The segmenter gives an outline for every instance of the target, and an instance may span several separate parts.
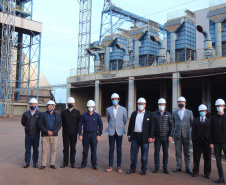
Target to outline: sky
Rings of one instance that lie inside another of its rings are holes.
[[[33,0],[34,3],[33,8],[33,20],[39,22],[43,23],[42,32],[41,57],[41,71],[51,85],[62,84],[66,84],[66,80],[70,75],[70,70],[77,67],[78,30],[79,26],[79,5],[78,0]],[[188,9],[191,11],[195,11],[209,7],[209,0],[154,0],[112,0],[112,3],[121,8],[159,23],[163,24],[167,22],[167,14],[184,9]],[[100,26],[102,9],[103,9],[104,0],[92,0],[92,10],[91,43],[99,39]],[[66,103],[66,89],[56,89],[54,93],[57,103]],[[222,0],[213,0],[216,2]]]

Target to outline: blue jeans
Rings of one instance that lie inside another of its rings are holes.
[[[163,168],[165,168],[166,169],[168,165],[168,151],[169,145],[168,136],[163,136],[165,137],[155,137],[154,147],[155,147],[154,159],[155,161],[155,168],[158,169],[159,169],[160,165],[160,159],[159,155],[161,147],[162,144],[163,156]]]
[[[141,147],[141,163],[142,165],[141,170],[145,172],[146,172],[147,168],[148,158],[149,144],[147,143],[148,144],[143,144],[142,138],[142,134],[138,133],[134,133],[134,136],[132,140],[131,148],[130,152],[131,156],[131,162],[130,169],[132,170],[136,170],[137,160],[137,156],[139,151],[139,147]]]
[[[96,166],[97,164],[97,155],[96,157],[97,143],[98,143],[96,137],[97,139],[97,134],[96,132],[92,133],[83,132],[83,138],[82,142],[83,146],[83,155],[82,164],[83,166],[87,166],[88,153],[89,147],[90,145],[91,149],[91,162],[92,166]]]
[[[38,164],[39,150],[39,146],[40,134],[28,135],[27,133],[25,136],[25,150],[26,148],[25,155],[25,162],[26,164],[30,164],[31,154],[31,147],[33,147],[33,155],[32,160],[33,158],[33,164]]]
[[[122,142],[123,136],[118,136],[116,132],[115,133],[113,136],[109,136],[109,167],[113,167],[114,160],[114,156],[115,142],[116,140],[117,154],[117,167],[121,167],[122,155]]]

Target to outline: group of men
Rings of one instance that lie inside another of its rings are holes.
[[[186,172],[195,177],[198,175],[201,155],[203,152],[204,162],[204,176],[209,179],[211,171],[211,149],[214,149],[219,176],[219,179],[214,182],[219,183],[224,182],[224,176],[221,161],[221,153],[223,149],[226,158],[226,115],[224,114],[225,104],[224,100],[218,99],[215,104],[218,113],[212,116],[210,119],[206,117],[207,113],[207,105],[201,104],[198,108],[200,116],[194,119],[192,111],[185,108],[186,106],[186,100],[183,96],[178,98],[178,109],[171,113],[166,110],[166,100],[161,97],[158,101],[158,109],[152,113],[146,109],[146,100],[142,97],[137,100],[137,106],[138,110],[133,112],[131,115],[127,132],[128,140],[131,144],[130,154],[131,164],[127,174],[131,174],[136,172],[137,160],[137,155],[141,147],[141,175],[146,175],[148,159],[149,144],[154,142],[154,159],[155,167],[152,173],[158,173],[160,166],[160,150],[162,145],[163,155],[163,172],[168,175],[168,154],[169,142],[173,142],[174,138],[176,162],[177,164],[173,172],[180,172],[182,169],[182,149],[183,147]],[[55,164],[58,132],[62,125],[63,148],[63,163],[60,168],[66,168],[69,164],[69,155],[71,168],[76,168],[75,159],[77,138],[82,141],[83,149],[82,163],[77,167],[81,169],[87,166],[89,146],[91,149],[91,162],[93,169],[98,170],[96,150],[98,142],[101,138],[103,127],[103,123],[100,115],[95,112],[95,103],[92,99],[87,102],[87,107],[88,111],[81,116],[80,111],[75,109],[75,98],[69,97],[67,101],[67,108],[61,112],[61,117],[55,110],[55,102],[50,99],[47,103],[47,111],[42,113],[37,110],[37,101],[34,97],[30,101],[30,109],[23,114],[21,122],[25,129],[25,163],[24,168],[28,168],[30,164],[31,154],[31,147],[33,147],[33,167],[38,168],[38,164],[40,132],[41,130],[41,146],[42,150],[41,159],[41,170],[45,169],[47,161],[47,156],[48,146],[50,146],[50,168],[55,169],[57,168]],[[117,172],[122,173],[121,165],[122,161],[122,145],[123,137],[126,133],[125,126],[127,122],[127,111],[125,107],[119,105],[120,99],[118,93],[113,93],[111,97],[112,105],[106,111],[108,126],[105,132],[108,136],[109,142],[109,166],[106,170],[107,173],[113,170],[115,144],[117,151]],[[193,146],[193,171],[191,171],[190,155],[191,151],[191,139]]]

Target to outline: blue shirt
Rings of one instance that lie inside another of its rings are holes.
[[[46,118],[47,122],[47,127],[49,131],[53,131],[54,126],[55,122],[55,114],[54,113],[50,114],[48,111]]]
[[[78,125],[78,132],[80,137],[82,134],[82,125],[83,127],[83,131],[88,132],[97,132],[100,137],[102,135],[103,125],[101,118],[101,117],[98,113],[94,112],[93,115],[90,115],[89,112],[87,112],[82,115]]]

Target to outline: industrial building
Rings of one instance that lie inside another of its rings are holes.
[[[154,112],[157,108],[157,102],[160,97],[166,99],[168,112],[177,109],[177,100],[179,96],[184,96],[187,100],[187,108],[193,110],[196,117],[198,113],[197,107],[202,103],[207,104],[209,113],[215,113],[215,100],[219,98],[226,99],[226,88],[225,84],[226,70],[226,4],[213,4],[208,8],[193,12],[187,9],[180,12],[168,14],[167,22],[163,25],[139,16],[124,10],[112,4],[110,0],[105,0],[102,14],[101,23],[100,40],[93,43],[79,44],[81,51],[86,51],[85,57],[94,56],[94,65],[90,65],[90,60],[84,61],[78,63],[78,67],[71,70],[71,76],[67,78],[67,97],[71,96],[76,99],[76,105],[82,113],[86,111],[86,102],[90,99],[94,99],[96,103],[96,111],[105,117],[107,107],[111,106],[110,95],[115,92],[120,95],[120,104],[128,109],[128,117],[136,108],[136,100],[140,97],[144,97],[147,101],[147,109]],[[134,27],[127,30],[120,30],[120,24],[111,21],[116,17],[134,23]],[[80,38],[84,36],[90,39],[90,33],[86,31],[84,35],[82,27],[80,27]],[[80,19],[85,6],[89,11],[91,7],[80,4]],[[90,25],[91,16],[86,16],[87,21]],[[104,17],[108,17],[109,21],[104,23]],[[107,30],[103,27],[107,25],[112,25]],[[82,53],[80,51],[78,59],[82,59]]]

